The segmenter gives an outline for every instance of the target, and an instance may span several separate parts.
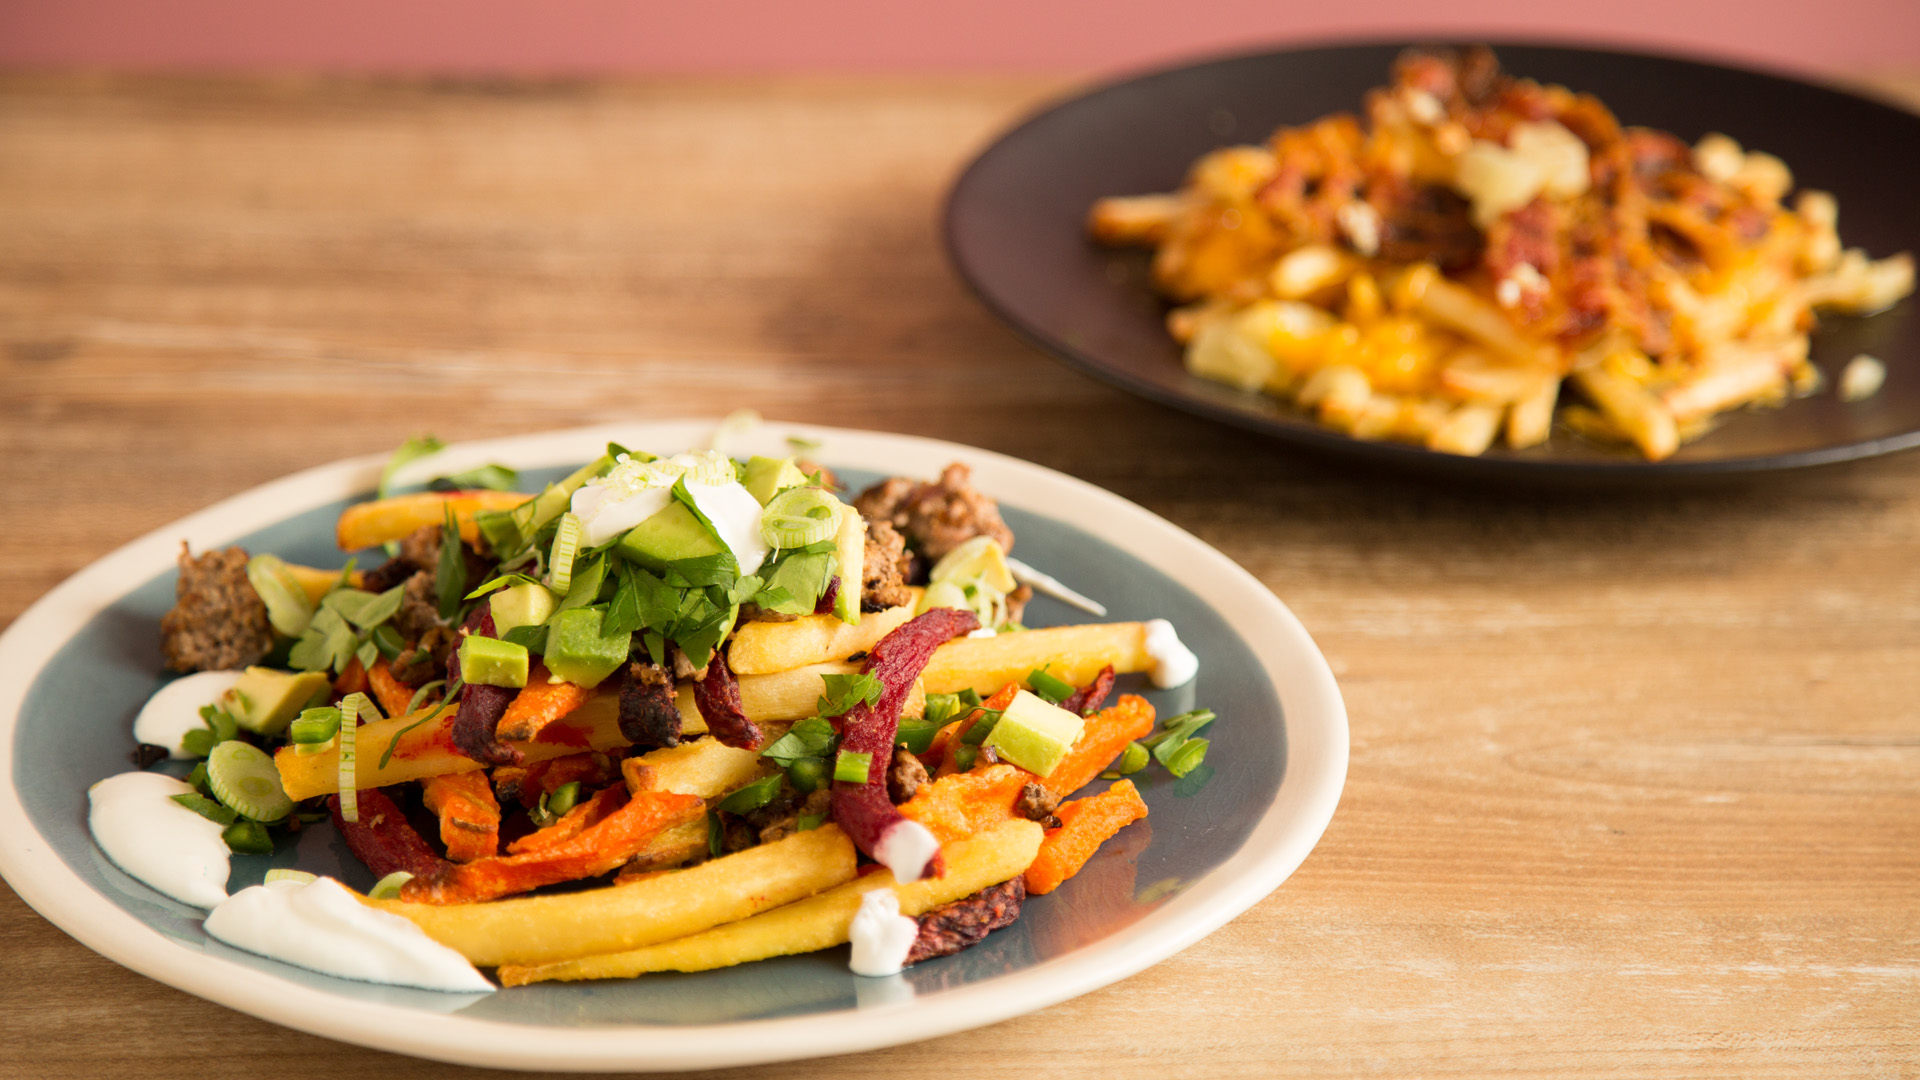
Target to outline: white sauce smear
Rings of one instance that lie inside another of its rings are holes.
[[[242,673],[236,670],[199,672],[172,681],[155,693],[142,708],[133,725],[133,735],[139,742],[168,748],[173,759],[185,759],[191,757],[181,747],[181,739],[189,732],[207,727],[199,714],[200,708],[217,702],[239,679]]]
[[[231,946],[325,974],[354,980],[452,992],[491,992],[496,988],[457,952],[433,940],[408,919],[364,905],[333,878],[320,878],[308,883],[282,881],[244,889],[214,909],[204,923],[208,935]]]
[[[722,542],[731,550],[743,575],[756,572],[770,553],[770,548],[760,535],[763,509],[757,499],[738,482],[718,485],[697,484],[689,481],[685,488],[700,512],[710,521]]]
[[[115,865],[145,884],[180,902],[209,909],[226,900],[230,851],[222,837],[222,826],[172,801],[171,796],[195,791],[188,783],[159,773],[127,772],[102,780],[89,788],[89,827],[98,845]]]
[[[854,974],[864,976],[888,976],[900,973],[918,932],[918,921],[900,914],[898,897],[892,888],[878,888],[865,894],[849,928],[852,951],[849,967]]]
[[[1155,687],[1164,689],[1180,686],[1192,680],[1197,674],[1199,664],[1196,655],[1184,645],[1172,624],[1165,619],[1155,619],[1146,623],[1145,649],[1153,664],[1150,676]]]
[[[598,546],[622,534],[665,508],[671,499],[671,487],[657,487],[638,490],[627,490],[613,486],[590,483],[575,491],[569,507],[581,520],[582,530],[580,545],[582,549]]]
[[[928,863],[939,852],[939,842],[925,826],[912,820],[904,818],[894,823],[882,836],[873,853],[875,860],[888,867],[897,882],[906,883],[920,880]]]

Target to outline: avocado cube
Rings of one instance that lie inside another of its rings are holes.
[[[530,654],[525,646],[497,639],[471,634],[463,640],[459,649],[461,679],[468,684],[518,688],[526,685],[530,667]]]
[[[557,607],[557,601],[551,591],[538,583],[522,583],[496,592],[488,598],[497,634],[503,638],[510,630],[522,626],[538,626],[544,623]]]
[[[807,475],[799,469],[793,458],[773,459],[754,455],[747,463],[743,485],[763,507],[781,490],[806,484],[808,480]]]
[[[602,636],[603,611],[590,608],[576,608],[556,613],[549,622],[544,661],[549,671],[556,677],[583,687],[595,686],[628,662],[631,649],[631,633],[624,632],[609,636]]]
[[[618,549],[622,555],[640,566],[657,571],[664,570],[681,561],[731,553],[709,526],[680,501],[675,500],[630,530],[619,543]]]
[[[1042,777],[1049,775],[1066,755],[1080,735],[1085,723],[1083,718],[1050,703],[1028,691],[1022,689],[1015,696],[983,744],[992,747],[1001,759]]]
[[[327,694],[332,685],[324,672],[289,672],[250,666],[218,702],[243,729],[262,735],[278,735],[284,732],[293,718],[317,698]]]

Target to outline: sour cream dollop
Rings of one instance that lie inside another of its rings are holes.
[[[742,574],[753,574],[763,564],[771,549],[761,535],[763,509],[757,499],[738,482],[715,485],[690,482],[686,486],[697,508],[712,524],[719,537],[733,554]]]
[[[852,951],[849,967],[854,974],[864,976],[887,976],[899,973],[918,934],[918,922],[900,913],[898,897],[892,888],[878,888],[863,895],[862,902],[851,923],[850,936]]]
[[[1151,680],[1156,687],[1164,689],[1180,686],[1192,680],[1198,674],[1198,660],[1194,653],[1184,645],[1172,624],[1165,619],[1154,619],[1146,624],[1145,649],[1153,664],[1150,674]]]
[[[491,992],[497,988],[457,952],[437,942],[404,917],[365,906],[334,879],[322,877],[306,883],[285,881],[245,888],[214,909],[204,921],[208,935],[231,946],[311,970],[353,980],[451,992]]]
[[[168,748],[173,759],[191,758],[181,747],[182,738],[190,731],[204,728],[205,724],[199,713],[200,708],[215,703],[240,679],[242,671],[200,671],[175,680],[165,685],[148,700],[134,720],[133,735],[139,742]]]
[[[684,479],[688,496],[734,556],[742,574],[757,572],[772,550],[760,535],[763,509],[757,499],[738,482],[709,483],[702,476],[717,469],[722,476],[733,466],[713,454],[681,454],[670,458],[644,462],[623,457],[606,475],[586,482],[570,499],[569,508],[582,522],[581,547],[588,548],[605,544],[668,507],[675,483]]]
[[[89,788],[89,827],[99,847],[116,866],[145,884],[179,902],[209,909],[226,900],[230,850],[221,835],[224,827],[173,801],[171,796],[195,791],[188,783],[159,773],[129,772],[103,779]]]
[[[925,871],[927,864],[940,849],[939,841],[924,825],[910,819],[902,818],[889,827],[880,838],[873,853],[875,860],[888,867],[897,882],[905,883],[919,880]]]

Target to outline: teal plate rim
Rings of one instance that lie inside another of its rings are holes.
[[[1154,902],[1106,923],[1091,941],[1056,937],[1048,948],[984,945],[889,980],[858,980],[819,957],[778,960],[769,977],[838,987],[824,1005],[762,1008],[755,1019],[675,1022],[621,1022],[618,998],[576,983],[578,1000],[546,1001],[531,1011],[473,1008],[474,999],[336,980],[200,940],[195,913],[131,882],[84,843],[84,795],[74,790],[69,813],[48,815],[46,795],[24,782],[53,752],[31,722],[67,647],[170,572],[183,538],[197,549],[229,542],[370,491],[385,460],[377,454],[322,466],[253,489],[153,532],[96,562],[47,594],[0,636],[0,725],[0,874],[32,907],[85,945],[129,968],[190,993],[295,1029],[390,1051],[479,1066],[590,1071],[712,1068],[853,1052],[939,1036],[1020,1015],[1116,982],[1192,944],[1268,895],[1304,860],[1330,821],[1344,783],[1349,743],[1345,709],[1328,665],[1298,620],[1257,579],[1202,541],[1135,504],[1064,474],[996,453],[914,436],[769,422],[727,441],[731,453],[787,453],[793,437],[821,444],[819,459],[853,472],[934,475],[951,460],[971,465],[977,486],[1000,500],[1019,529],[1032,523],[1097,539],[1112,561],[1153,567],[1230,629],[1237,685],[1270,695],[1271,724],[1235,728],[1248,760],[1283,762],[1277,777],[1201,792],[1185,802],[1232,813],[1229,842],[1211,866]],[[588,460],[610,440],[657,450],[707,444],[716,421],[684,420],[612,425],[466,443],[445,452],[444,468],[497,460],[533,471]],[[234,888],[265,871],[235,859]],[[124,708],[101,720],[125,744]],[[741,983],[719,982],[706,992],[737,996]],[[1059,607],[1041,622],[1081,621]],[[1071,883],[1052,898],[1072,907]],[[1237,791],[1244,801],[1218,806]]]

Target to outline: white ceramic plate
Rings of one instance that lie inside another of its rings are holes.
[[[232,498],[129,544],[69,579],[25,612],[0,639],[0,871],[27,903],[86,945],[133,970],[210,1000],[300,1030],[381,1049],[479,1066],[614,1071],[712,1068],[859,1051],[947,1034],[1033,1011],[1120,980],[1186,947],[1267,896],[1302,862],[1329,822],[1344,782],[1349,740],[1343,704],[1326,663],[1297,619],[1253,576],[1185,531],[1123,499],[1060,473],[987,451],[909,436],[771,423],[727,443],[729,453],[787,453],[789,435],[820,442],[815,458],[849,474],[935,475],[951,460],[971,464],[977,487],[1002,501],[1025,557],[1108,602],[1118,619],[1170,614],[1201,657],[1202,675],[1189,689],[1153,695],[1162,710],[1205,704],[1223,715],[1210,731],[1219,774],[1204,787],[1138,776],[1153,812],[1058,893],[1033,899],[1019,923],[969,950],[885,981],[846,975],[843,949],[699,975],[652,976],[624,983],[542,984],[475,999],[335,980],[223,947],[200,934],[197,915],[123,876],[92,848],[85,831],[85,785],[125,766],[131,714],[160,681],[155,618],[167,605],[180,540],[197,550],[241,541],[300,557],[341,505],[370,493],[384,458],[372,455],[309,470]],[[575,465],[598,454],[608,440],[661,451],[706,444],[715,424],[689,421],[577,430],[465,444],[446,453],[447,469],[493,460],[535,471]],[[298,865],[351,877],[358,869],[306,842],[271,858],[236,859],[232,888],[251,883],[270,865]],[[1036,601],[1028,620],[1042,625],[1085,620],[1051,601]]]

